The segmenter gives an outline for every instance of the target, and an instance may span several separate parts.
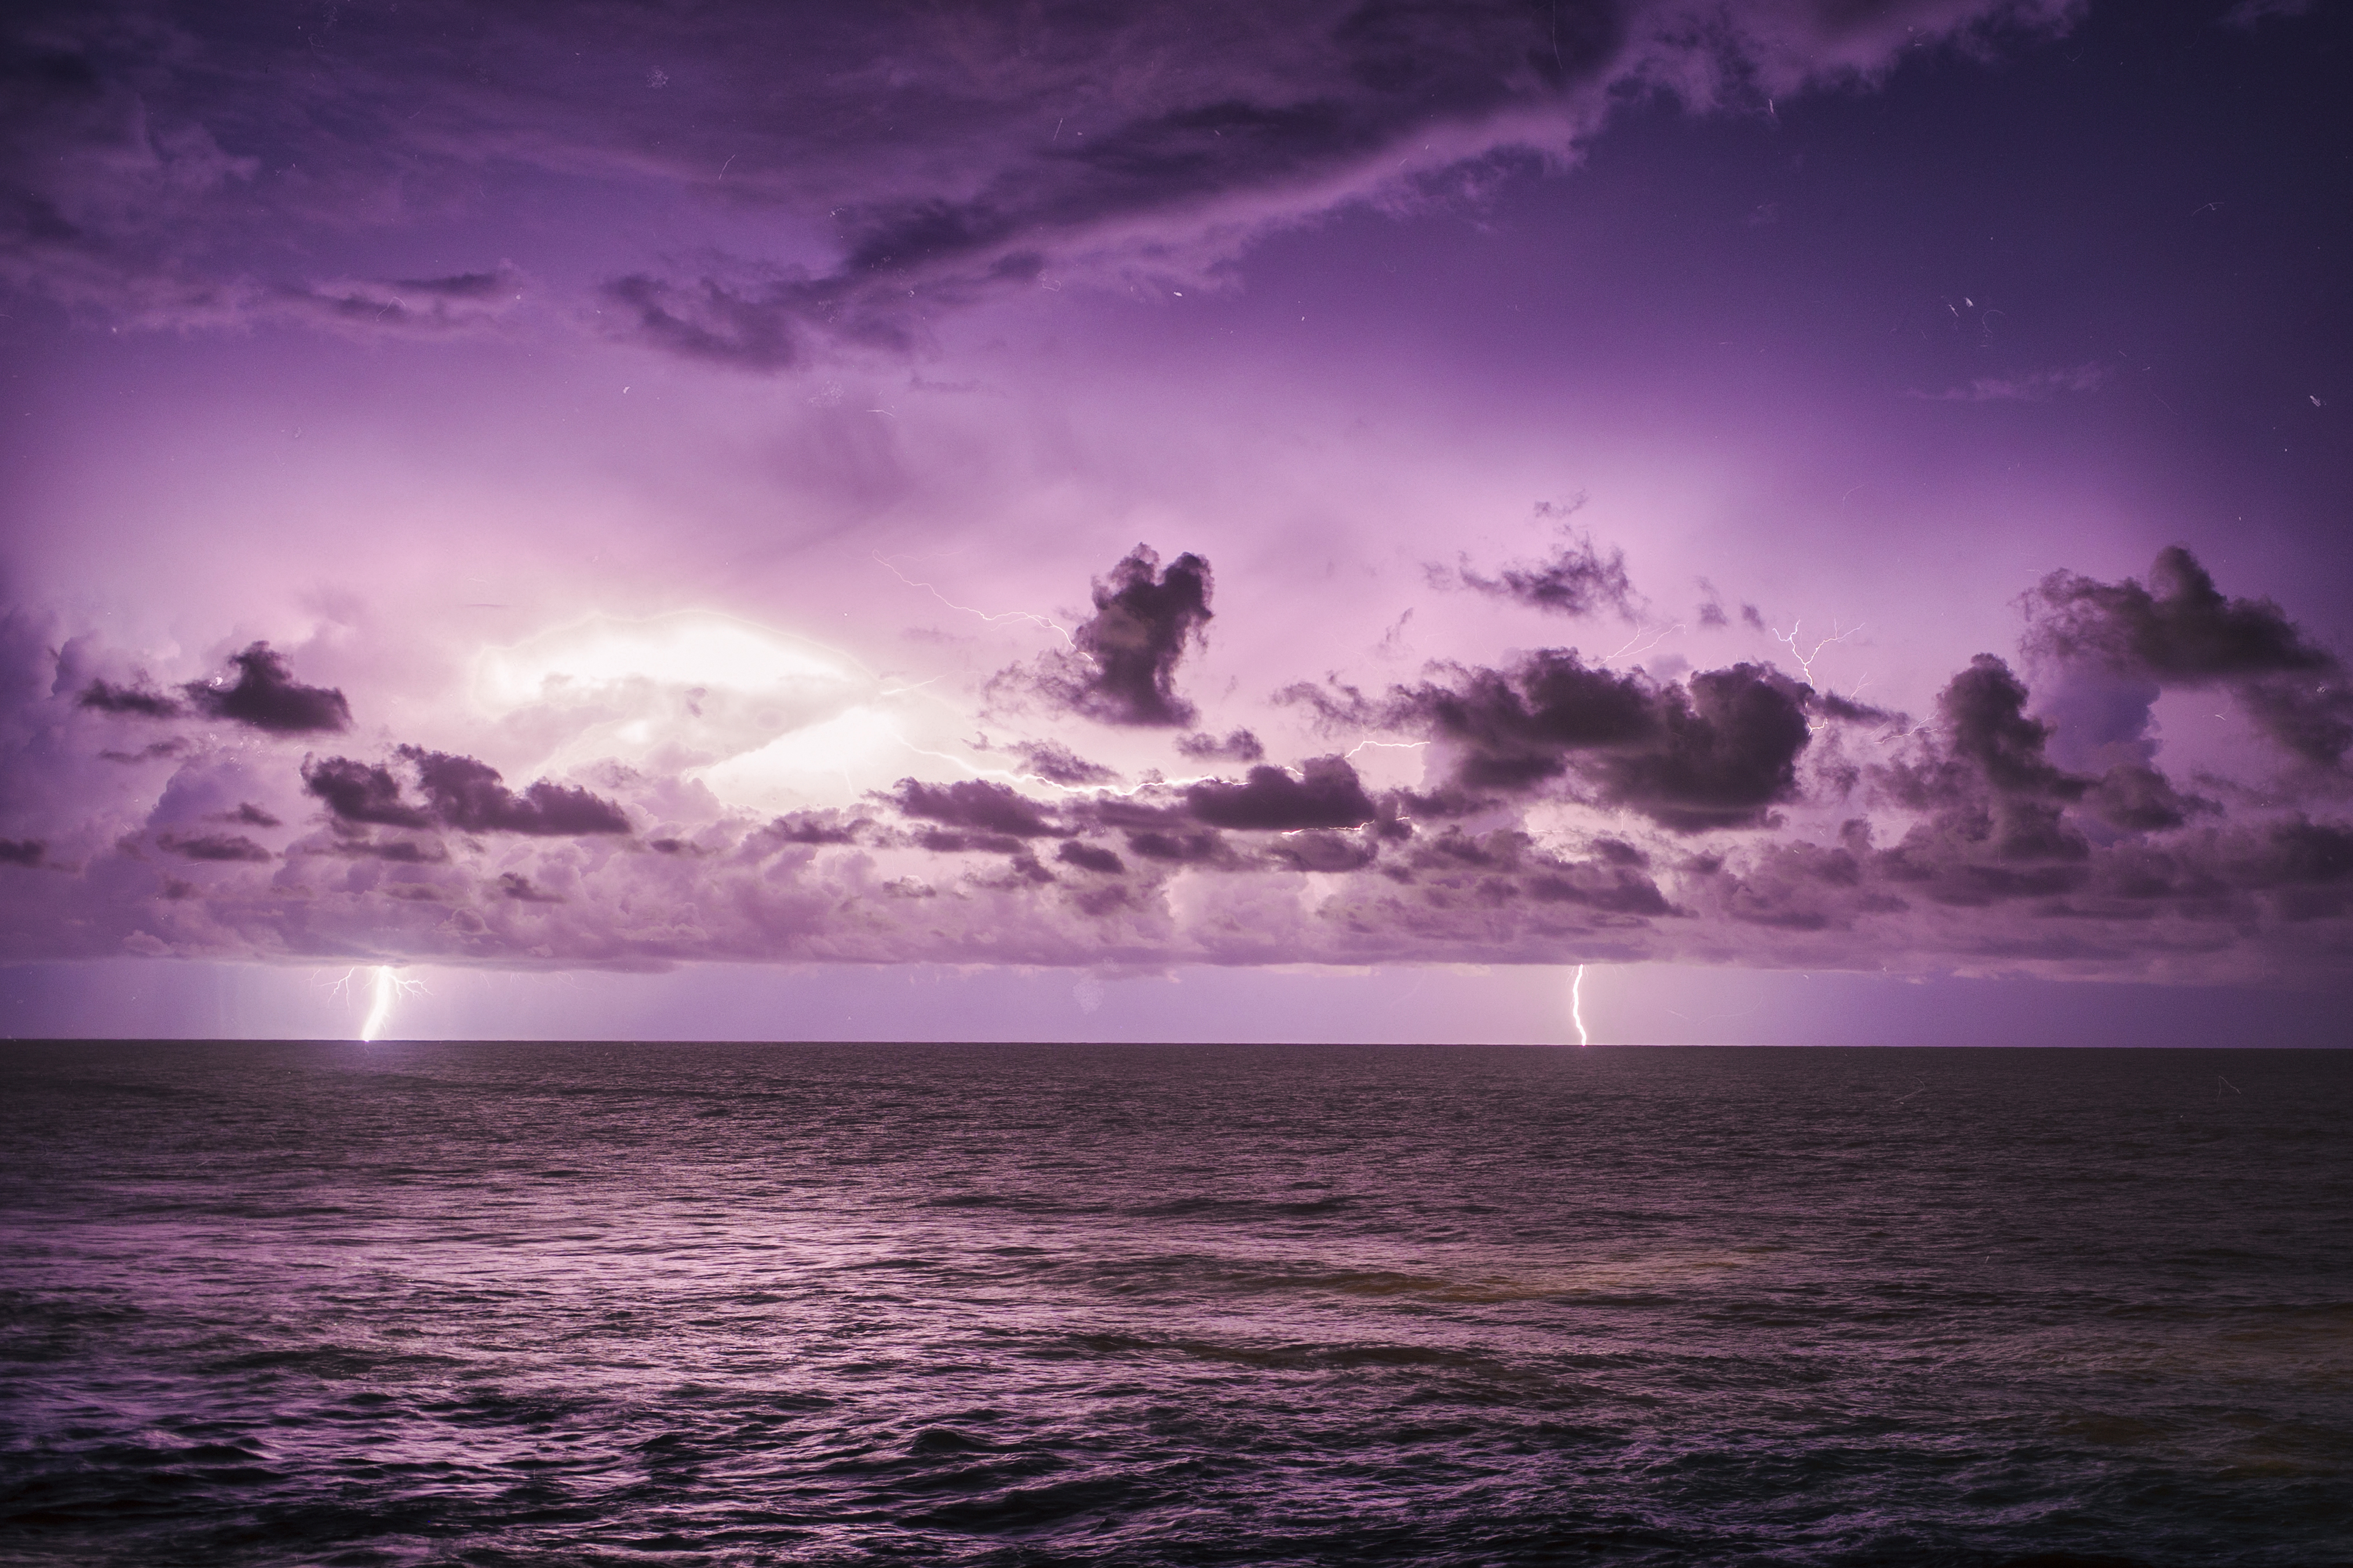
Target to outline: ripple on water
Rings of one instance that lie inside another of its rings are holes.
[[[17,1046],[0,1053],[0,1561],[39,1563],[2321,1563],[2353,1554],[2353,1165],[2332,1158],[2353,1121],[2353,1059],[2340,1053],[2233,1053],[2234,1098],[2216,1101],[2206,1054],[759,1047]]]

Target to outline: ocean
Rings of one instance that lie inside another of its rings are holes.
[[[52,1564],[1558,1563],[2312,1565],[2353,1563],[2353,1052],[729,1045],[0,1043],[0,1563]]]

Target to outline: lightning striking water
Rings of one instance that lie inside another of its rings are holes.
[[[423,982],[403,979],[391,965],[376,965],[372,971],[372,1005],[358,1037],[364,1043],[375,1040],[388,1020],[395,1001],[401,995],[424,991]]]
[[[1585,964],[1578,964],[1573,980],[1571,991],[1572,1019],[1578,1034],[1580,1047],[1589,1046],[1589,1037],[1581,1011],[1581,988],[1585,974]]]

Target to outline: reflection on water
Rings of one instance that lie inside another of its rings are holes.
[[[2161,1563],[2313,1563],[2353,1557],[2353,1056],[2232,1052],[2227,1098],[2205,1052],[1935,1053],[1201,1047],[0,1046],[0,1562],[231,1563],[934,1562],[1985,1563],[2063,1551]]]

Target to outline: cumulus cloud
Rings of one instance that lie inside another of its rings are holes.
[[[401,784],[385,765],[363,763],[347,758],[331,757],[313,763],[306,760],[301,769],[302,780],[311,793],[325,802],[335,816],[346,822],[421,829],[432,825],[431,814],[403,800]]]
[[[1558,780],[1574,779],[1599,804],[1634,810],[1678,832],[1756,826],[1795,792],[1797,763],[1812,736],[1806,714],[1814,693],[1770,668],[1743,664],[1663,684],[1639,671],[1621,673],[1587,666],[1574,648],[1535,650],[1507,668],[1455,667],[1418,686],[1398,688],[1367,710],[1382,723],[1424,731],[1440,743],[1454,784],[1469,798],[1530,791]]]
[[[2308,639],[2270,599],[2227,598],[2188,549],[2172,545],[2159,553],[2145,584],[2132,578],[2112,584],[2064,571],[2050,574],[2029,595],[2030,650],[2063,663],[2094,662],[2112,675],[2157,691],[2217,686],[2229,689],[2256,726],[2306,764],[2337,770],[2353,743],[2353,685],[2339,657]],[[2137,722],[2145,727],[2147,709],[2144,701]]]
[[[287,659],[259,640],[228,660],[238,673],[234,682],[216,679],[186,683],[181,689],[197,713],[230,720],[267,731],[293,734],[348,730],[352,720],[348,703],[340,689],[308,686],[295,680]],[[83,701],[90,706],[90,693],[85,692]]]
[[[1018,839],[1049,837],[1062,831],[1049,818],[1046,808],[1007,785],[991,781],[965,780],[935,786],[909,778],[901,780],[889,803],[908,817],[970,830],[997,838]]]
[[[1290,831],[1311,828],[1335,828],[1359,826],[1375,816],[1375,805],[1364,790],[1356,771],[1343,757],[1327,756],[1305,762],[1295,777],[1289,770],[1265,765],[1252,767],[1241,784],[1215,781],[1192,784],[1184,795],[1194,818],[1213,827],[1263,831]]]
[[[398,753],[416,766],[421,788],[438,820],[459,832],[511,833],[538,836],[575,836],[629,832],[628,819],[617,805],[582,788],[539,780],[519,794],[505,788],[499,771],[472,758],[403,745]]]
[[[501,833],[544,837],[628,833],[630,824],[619,806],[583,788],[539,780],[519,794],[505,787],[499,771],[473,758],[402,745],[396,753],[414,773],[425,803],[411,805],[389,765],[363,763],[342,756],[305,762],[301,772],[307,789],[345,823],[419,829],[438,826],[467,833]]]
[[[2137,734],[2137,682],[2259,683],[2322,675],[2335,658],[2269,604],[2223,596],[2186,555],[2168,557],[2146,584],[2057,576],[2037,592],[2025,664],[1987,653],[1951,676],[1922,724],[1823,697],[1771,667],[1742,663],[1665,681],[1551,648],[1486,665],[1441,665],[1374,693],[1327,681],[1292,711],[1425,741],[1418,783],[1377,784],[1335,748],[1287,762],[1206,756],[1218,773],[1177,782],[948,776],[920,769],[850,808],[756,812],[699,795],[659,768],[609,765],[517,789],[479,758],[413,744],[375,758],[300,753],[300,734],[243,725],[131,772],[97,759],[125,715],[82,702],[95,656],[85,649],[47,677],[39,637],[8,640],[0,887],[10,957],[123,952],[342,961],[365,955],[497,963],[637,964],[709,959],[1048,963],[1682,961],[2245,981],[2339,975],[2353,952],[2353,828],[2318,791],[2185,788],[2146,737],[2063,751],[2069,719],[2041,703],[2037,683],[2075,671],[2126,684],[2097,734]],[[1039,740],[1034,762],[1079,763]]]
[[[264,862],[276,858],[271,851],[246,836],[216,833],[192,835],[165,833],[157,839],[158,847],[174,854],[196,860]]]
[[[1208,562],[1195,554],[1183,553],[1163,569],[1156,552],[1141,543],[1092,588],[1094,614],[1071,634],[1071,651],[1045,657],[1034,672],[1007,671],[998,678],[1008,686],[1025,684],[1074,711],[1107,724],[1134,727],[1177,727],[1193,722],[1198,710],[1175,690],[1175,670],[1187,650],[1200,641],[1208,620],[1212,582]]]
[[[1546,559],[1507,564],[1491,576],[1475,570],[1465,556],[1451,574],[1464,586],[1490,596],[1514,601],[1536,609],[1570,617],[1582,617],[1606,608],[1630,619],[1636,599],[1621,550],[1613,548],[1605,554],[1590,535],[1565,534]],[[1442,582],[1449,574],[1441,567],[1432,571],[1433,579]]]
[[[1176,750],[1187,758],[1202,762],[1225,761],[1246,763],[1259,762],[1266,755],[1265,748],[1255,733],[1245,728],[1235,728],[1221,737],[1204,732],[1190,734],[1179,738],[1176,742]]]
[[[100,712],[161,719],[177,717],[187,711],[184,704],[164,693],[143,686],[120,686],[97,678],[80,691],[77,700],[81,707]]]
[[[1027,774],[1052,783],[1069,786],[1115,783],[1118,776],[1112,769],[1080,757],[1067,746],[1056,742],[1021,742],[1011,747]]]
[[[75,700],[81,709],[104,714],[161,720],[193,716],[227,720],[273,733],[290,734],[340,731],[351,726],[350,706],[340,689],[306,685],[295,679],[289,660],[259,640],[227,659],[236,675],[185,683],[177,698],[156,689],[142,676],[126,684],[95,677],[80,687]],[[58,680],[66,682],[83,650],[73,646],[58,657]]]

